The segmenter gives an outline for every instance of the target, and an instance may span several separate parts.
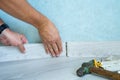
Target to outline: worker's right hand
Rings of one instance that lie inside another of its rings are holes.
[[[25,48],[24,45],[27,41],[27,40],[24,35],[14,32],[9,29],[5,29],[0,36],[0,39],[1,43],[6,44],[4,45],[14,46],[18,47],[21,52],[24,53],[25,52]]]
[[[44,45],[45,49],[47,53],[54,57],[57,57],[61,54],[62,50],[62,44],[61,39],[59,33],[57,29],[53,23],[50,21],[48,20],[44,22],[45,23],[41,25],[39,29],[38,27],[40,35]]]

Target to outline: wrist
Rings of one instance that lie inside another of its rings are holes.
[[[44,27],[44,25],[49,24],[47,23],[51,21],[45,16],[43,15],[38,15],[37,17],[35,16],[36,17],[31,17],[31,19],[30,23],[38,29],[42,29],[40,28]]]
[[[4,30],[9,28],[10,27],[6,24],[4,23],[0,25],[0,33],[1,35]]]

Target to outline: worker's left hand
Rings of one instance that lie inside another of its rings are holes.
[[[25,52],[25,48],[24,45],[27,41],[27,40],[24,35],[14,32],[9,29],[5,29],[0,36],[0,40],[2,44],[3,43],[5,45],[14,46],[18,47],[21,52],[24,53]]]
[[[52,22],[48,20],[49,21],[45,21],[43,25],[41,25],[40,29],[39,27],[39,32],[41,37],[44,44],[45,49],[47,53],[51,54],[51,56],[56,57],[60,55],[62,51],[62,44],[60,36],[58,31]]]

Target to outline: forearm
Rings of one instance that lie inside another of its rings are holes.
[[[11,15],[24,21],[31,24],[37,28],[38,28],[42,27],[39,25],[43,25],[45,21],[46,22],[48,19],[46,17],[37,11],[32,7],[28,4],[26,0],[18,0],[20,1],[16,0],[0,0],[0,8]]]

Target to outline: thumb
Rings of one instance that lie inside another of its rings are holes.
[[[23,44],[19,44],[21,45],[18,45],[19,50],[23,53],[25,53],[25,48]]]

